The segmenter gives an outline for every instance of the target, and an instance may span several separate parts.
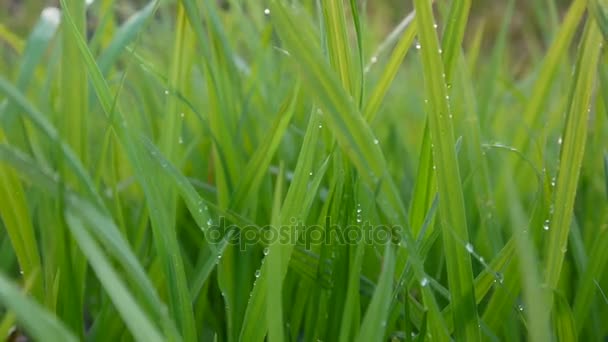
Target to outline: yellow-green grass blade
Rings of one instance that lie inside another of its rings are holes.
[[[302,22],[295,25],[296,18],[283,7],[277,4],[273,6],[272,12],[279,14],[272,17],[277,28],[287,45],[291,55],[297,58],[300,67],[304,69],[302,73],[304,77],[306,87],[314,94],[324,110],[325,121],[334,133],[341,148],[359,171],[360,176],[369,187],[378,189],[378,202],[383,213],[390,221],[407,224],[404,206],[392,181],[386,173],[386,162],[376,143],[373,135],[363,119],[359,114],[353,103],[344,92],[339,83],[326,64],[314,51],[318,51],[315,44],[314,34],[309,26]],[[423,281],[426,277],[415,241],[409,229],[403,229],[399,232],[405,242],[403,245],[409,254],[411,263],[414,267],[415,278],[419,281]],[[422,291],[426,302],[430,305],[436,305],[433,294],[428,286],[423,286]]]
[[[381,106],[383,100],[397,74],[402,63],[415,38],[417,27],[415,23],[410,23],[410,25],[403,33],[397,44],[392,52],[379,80],[365,103],[363,110],[363,115],[367,122],[373,122]],[[371,58],[376,62],[378,58],[376,55]]]
[[[42,271],[39,251],[34,229],[31,219],[31,209],[27,202],[24,189],[20,181],[14,171],[0,164],[0,197],[4,203],[0,212],[0,217],[3,223],[18,261],[20,269],[24,278],[28,279],[36,274],[40,274]],[[30,290],[33,297],[39,300],[43,299],[43,285],[41,277],[36,277],[32,279]],[[0,129],[0,142],[4,143],[4,135],[2,129]]]
[[[542,116],[543,110],[551,96],[549,96],[551,90],[560,64],[566,55],[571,42],[584,13],[587,2],[586,0],[575,0],[570,6],[559,30],[555,35],[555,39],[551,45],[544,58],[536,80],[530,94],[529,99],[526,103],[522,116],[523,122],[515,133],[513,142],[513,146],[524,153],[527,153],[531,139],[529,139],[529,130],[538,128]]]
[[[173,213],[164,207],[164,190],[163,183],[155,179],[155,174],[151,158],[145,152],[138,140],[134,139],[127,123],[118,109],[114,107],[114,102],[106,81],[94,60],[83,38],[77,31],[70,15],[66,11],[64,18],[69,25],[72,39],[77,43],[80,53],[79,58],[83,59],[102,108],[106,115],[110,119],[135,170],[138,179],[142,186],[147,197],[156,249],[164,268],[165,280],[168,290],[170,311],[185,339],[190,340],[196,339],[196,332],[189,291],[181,255],[177,253],[179,246],[172,217]],[[121,124],[117,124],[117,117],[123,120]]]
[[[445,81],[444,68],[439,49],[439,44],[432,14],[432,7],[426,0],[415,1],[418,29],[420,39],[422,60],[425,78],[425,92],[429,122],[429,129],[434,146],[432,150],[439,195],[439,210],[450,291],[453,304],[455,335],[457,339],[475,341],[480,339],[479,322],[474,294],[472,266],[470,254],[462,247],[463,241],[469,241],[462,188],[456,155],[453,129],[452,116],[449,108],[447,87]]]
[[[548,246],[545,263],[545,280],[549,289],[557,289],[565,253],[567,246],[569,228],[572,220],[574,203],[585,146],[588,128],[588,120],[590,101],[596,77],[602,37],[596,24],[592,21],[587,21],[584,36],[577,60],[574,78],[571,84],[568,109],[564,130],[562,135],[563,139],[560,154],[560,164],[555,191],[554,213],[551,219],[548,240]]]
[[[330,62],[333,68],[337,73],[342,85],[348,94],[354,97],[356,92],[355,85],[357,81],[352,79],[354,74],[352,71],[353,70],[350,45],[348,40],[344,6],[343,1],[330,1],[325,3],[321,6],[323,13],[325,32]]]

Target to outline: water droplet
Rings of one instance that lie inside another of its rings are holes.
[[[474,248],[472,244],[471,243],[467,243],[465,246],[466,250],[470,253],[474,253]]]
[[[184,142],[183,137],[180,136],[178,139],[178,143],[181,144],[185,143]]]
[[[261,273],[261,272],[259,269],[255,271],[255,277],[258,278],[260,277]]]
[[[522,305],[518,305],[518,310],[522,312],[524,311],[524,307]]]
[[[446,95],[445,98],[447,100],[449,100],[450,99],[449,95]]]
[[[181,112],[180,114],[179,112],[179,116],[183,119],[185,115],[186,116],[187,115],[183,113],[185,112]]]
[[[548,219],[544,221],[543,228],[546,232],[547,231],[550,229],[550,222]]]
[[[496,272],[495,275],[495,282],[497,282],[501,284],[505,283],[504,282],[504,275],[502,273],[498,272]]]
[[[374,144],[378,145],[379,144],[379,140],[378,139],[374,139]]]
[[[415,46],[416,49],[419,50],[421,49],[421,46],[419,42],[417,42]]]
[[[164,92],[165,95],[169,95],[169,90],[167,89],[165,89]]]
[[[378,59],[377,56],[372,56],[370,62],[372,64],[373,64],[377,63]]]
[[[310,173],[309,171],[309,176],[312,176],[313,174],[312,170]]]
[[[209,226],[211,226],[213,223],[212,219],[208,219],[207,224]]]
[[[562,137],[560,136],[557,141],[558,145],[561,145],[563,141]]]
[[[429,283],[429,279],[427,277],[423,277],[421,281],[420,280],[420,284],[422,287],[426,287]]]
[[[51,23],[55,27],[59,25],[61,20],[61,14],[60,10],[56,7],[54,7],[50,6],[43,9],[41,13],[41,17],[45,20]]]
[[[268,16],[269,14],[270,16],[270,10],[269,8],[265,8],[264,11],[264,15]]]
[[[320,130],[323,126],[322,125],[322,124],[319,124],[318,128],[319,127]]]
[[[435,22],[434,25],[433,25],[436,30],[438,26]]]
[[[268,249],[270,248],[266,247],[263,249],[263,253],[266,257],[268,255],[270,250]]]
[[[222,254],[218,254],[217,257],[218,261],[219,260],[222,258]]]

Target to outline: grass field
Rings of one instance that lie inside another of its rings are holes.
[[[608,114],[608,2],[601,0],[496,2],[496,8],[469,0],[414,0],[403,5],[368,1],[228,1],[229,9],[207,0],[133,2],[61,0],[59,10],[31,0],[15,10],[29,19],[18,24],[7,9],[19,2],[4,1],[0,37],[0,338],[45,341],[449,341],[602,341],[608,337]]]

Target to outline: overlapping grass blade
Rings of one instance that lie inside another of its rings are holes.
[[[57,318],[43,308],[33,300],[24,296],[18,287],[10,282],[4,275],[0,275],[0,301],[15,313],[19,322],[23,325],[30,336],[38,340],[50,340],[72,342],[77,340],[73,333],[68,330]]]
[[[573,208],[582,160],[584,152],[588,126],[587,122],[591,97],[595,80],[601,46],[602,37],[594,21],[587,21],[584,36],[577,61],[574,78],[571,85],[568,109],[563,135],[563,142],[560,155],[560,165],[555,192],[554,213],[551,220],[548,241],[549,241],[545,263],[545,280],[550,289],[556,289],[558,283],[567,245],[569,228],[573,217]]]
[[[451,297],[454,301],[453,314],[456,338],[471,341],[480,340],[479,321],[474,294],[472,267],[470,254],[463,247],[463,241],[469,241],[465,213],[464,202],[458,164],[456,158],[455,143],[452,120],[452,115],[449,108],[447,87],[445,81],[444,68],[440,53],[437,35],[434,29],[434,22],[430,3],[421,0],[415,1],[418,29],[423,59],[423,66],[425,78],[426,108],[429,118],[429,129],[433,143],[433,156],[439,195],[439,209],[446,262]]]

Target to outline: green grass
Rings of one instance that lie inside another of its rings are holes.
[[[24,335],[36,340],[241,341],[437,341],[520,340],[543,341],[602,340],[608,336],[608,276],[608,83],[608,4],[602,0],[551,1],[505,2],[497,15],[475,1],[411,1],[413,12],[393,13],[402,23],[384,17],[395,8],[389,1],[268,1],[267,7],[257,2],[230,1],[230,10],[221,9],[215,1],[133,2],[98,0],[87,8],[82,0],[61,0],[61,21],[27,12],[27,30],[10,19],[0,29],[0,337]],[[42,3],[30,0],[22,5],[31,12]]]

